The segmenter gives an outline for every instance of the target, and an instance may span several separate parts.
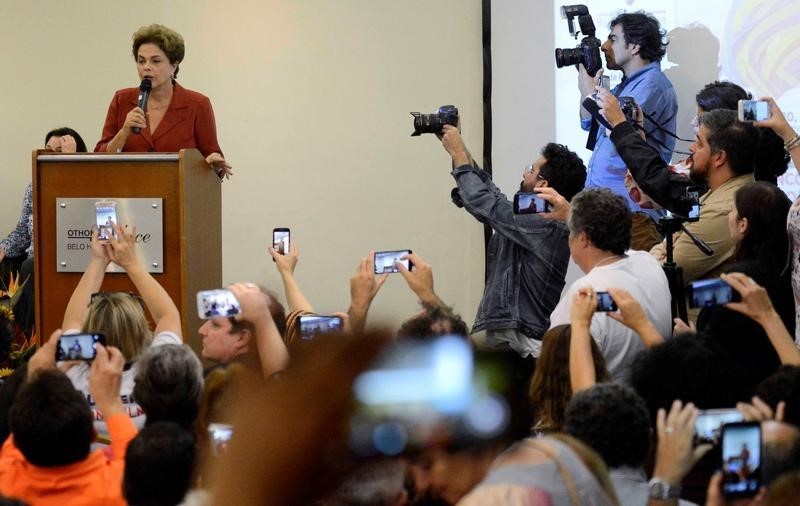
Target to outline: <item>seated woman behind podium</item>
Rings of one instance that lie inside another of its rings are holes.
[[[142,27],[133,34],[133,55],[136,62],[139,81],[149,81],[151,89],[146,104],[139,104],[140,88],[125,88],[116,92],[109,107],[101,138],[95,147],[94,152],[175,152],[187,148],[197,148],[221,178],[232,175],[231,167],[224,158],[217,140],[215,117],[210,101],[206,96],[182,87],[176,80],[185,52],[184,40],[180,34],[162,25],[154,24]]]
[[[25,191],[21,213],[17,224],[13,231],[4,239],[0,241],[0,287],[7,286],[11,275],[18,276],[19,283],[28,280],[24,286],[22,294],[15,308],[15,315],[20,328],[27,335],[32,328],[34,321],[33,308],[34,304],[33,283],[33,202],[32,183],[29,183]],[[65,127],[52,130],[45,135],[45,149],[59,153],[87,152],[86,146],[82,138],[75,130]]]
[[[138,256],[135,241],[136,229],[116,225],[116,237],[112,236],[106,241],[99,240],[97,230],[93,232],[91,243],[91,258],[67,305],[62,326],[65,334],[81,332],[106,334],[106,345],[117,347],[125,357],[126,363],[120,391],[125,409],[139,429],[144,425],[145,417],[141,408],[132,397],[138,359],[147,347],[182,343],[181,319],[178,309],[164,288],[151,276]],[[86,395],[95,416],[95,429],[101,438],[107,434],[106,427],[89,394],[89,362],[65,362],[60,365],[77,389]],[[100,292],[106,268],[112,262],[123,268],[140,295],[124,292]],[[155,326],[155,331],[151,333],[145,313],[145,308],[149,311]]]

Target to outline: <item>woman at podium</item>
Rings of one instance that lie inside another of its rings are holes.
[[[180,34],[162,25],[154,24],[139,28],[133,35],[133,55],[136,61],[138,76],[142,83],[140,88],[125,88],[116,92],[109,107],[101,138],[95,147],[94,152],[175,152],[185,148],[197,148],[221,178],[232,175],[231,167],[225,160],[217,140],[215,120],[210,100],[206,96],[182,87],[176,79],[185,51],[184,40]],[[149,84],[149,94],[145,92]]]

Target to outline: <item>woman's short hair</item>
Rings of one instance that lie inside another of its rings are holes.
[[[142,304],[134,295],[122,292],[102,292],[101,296],[94,297],[89,306],[87,317],[82,330],[84,332],[101,333],[106,335],[106,345],[117,347],[122,353],[128,363],[136,361],[147,347],[152,337]]]
[[[141,45],[148,43],[155,44],[165,53],[171,64],[176,65],[174,77],[177,77],[180,64],[184,58],[185,52],[185,46],[184,41],[181,35],[175,31],[165,26],[158,24],[150,24],[152,25],[140,27],[132,36],[133,40],[132,52],[135,59],[138,57],[138,51]]]

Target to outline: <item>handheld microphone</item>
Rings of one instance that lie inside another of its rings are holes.
[[[152,86],[150,79],[143,79],[139,87],[140,92],[138,98],[138,107],[142,109],[146,114],[147,108],[147,104],[151,90]],[[133,127],[132,129],[133,133],[139,134],[141,130],[139,127]]]

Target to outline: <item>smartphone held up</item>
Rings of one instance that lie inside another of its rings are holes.
[[[62,361],[82,360],[90,363],[96,357],[96,345],[106,345],[106,338],[104,334],[96,333],[81,333],[75,334],[61,335],[58,340],[55,358],[57,362]]]
[[[114,234],[114,226],[118,223],[116,207],[116,202],[108,200],[109,201],[100,201],[95,203],[95,222],[98,232],[98,239],[102,241],[108,241]]]
[[[290,228],[278,227],[273,229],[273,248],[277,253],[281,255],[285,255],[289,254],[290,250]]]
[[[756,495],[761,487],[762,453],[761,422],[738,422],[725,424],[722,429],[721,444],[722,448],[723,494],[728,498],[751,497]]]
[[[211,290],[201,291],[197,293],[197,303],[198,317],[201,319],[209,319],[219,317],[229,317],[237,315],[241,310],[240,304],[233,293],[227,289],[217,289]]]
[[[378,251],[374,254],[374,274],[395,273],[399,272],[396,263],[397,262],[401,263],[407,270],[411,270],[413,266],[412,262],[408,259],[403,259],[401,258],[412,253],[410,249],[406,250]]]
[[[550,211],[550,205],[547,201],[536,193],[529,193],[519,192],[514,195],[513,208],[515,214],[533,214],[546,212]]]
[[[738,117],[739,121],[747,122],[764,121],[768,119],[772,116],[771,103],[765,100],[739,100],[738,105]]]

